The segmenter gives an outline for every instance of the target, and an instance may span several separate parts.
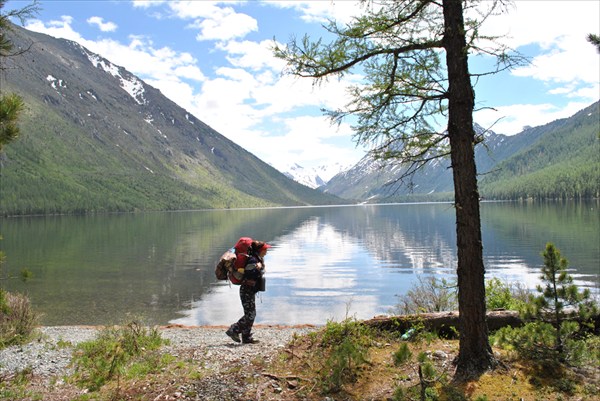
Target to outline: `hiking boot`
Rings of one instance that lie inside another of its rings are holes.
[[[233,331],[232,328],[230,328],[224,333],[227,335],[235,342],[238,343],[240,343],[240,334]]]
[[[252,337],[242,337],[242,343],[245,344],[255,344],[260,342],[260,341],[255,339]]]

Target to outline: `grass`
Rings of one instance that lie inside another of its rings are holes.
[[[5,291],[0,288],[0,349],[11,345],[24,343],[31,339],[31,336],[36,323],[37,317],[36,313],[32,309],[30,301],[28,297],[19,293],[13,293]]]
[[[0,400],[44,400],[50,394],[56,398],[79,401],[138,400],[165,399],[167,395],[175,399],[219,399],[205,397],[206,388],[217,385],[225,392],[222,399],[234,399],[232,393],[244,399],[283,400],[352,400],[503,401],[559,401],[592,400],[600,398],[600,342],[597,335],[588,342],[589,362],[583,367],[575,368],[562,364],[551,365],[521,358],[517,352],[494,347],[494,351],[505,367],[482,375],[478,380],[458,385],[452,382],[452,361],[458,352],[458,340],[441,339],[430,333],[421,333],[408,341],[400,339],[402,333],[377,331],[351,319],[340,322],[330,322],[320,329],[305,335],[297,335],[271,359],[258,357],[223,365],[217,370],[206,367],[207,356],[192,349],[180,350],[174,355],[164,351],[165,342],[157,331],[134,325],[106,328],[96,339],[75,346],[72,362],[76,372],[69,377],[55,379],[43,388],[28,369],[10,376],[0,377]]]
[[[156,329],[147,329],[136,323],[131,323],[124,327],[107,328],[100,333],[97,339],[84,342],[77,345],[74,352],[73,363],[75,371],[72,380],[78,385],[92,391],[100,389],[103,385],[112,380],[131,379],[158,372],[173,360],[169,355],[162,355],[156,351],[166,342],[160,336]]]
[[[188,348],[174,356],[164,351],[165,342],[156,329],[148,329],[136,323],[103,329],[96,339],[75,345],[72,361],[74,373],[64,381],[85,391],[54,385],[38,388],[30,368],[0,378],[0,400],[41,400],[52,390],[52,398],[85,401],[161,399],[164,395],[175,398],[201,399],[346,400],[440,401],[578,401],[600,399],[600,338],[593,324],[570,324],[572,336],[568,337],[560,349],[554,343],[553,326],[542,322],[530,322],[519,328],[504,327],[489,337],[501,367],[467,383],[453,381],[453,361],[458,354],[458,340],[443,338],[425,330],[423,322],[418,322],[405,333],[394,327],[385,331],[368,326],[350,317],[341,322],[329,322],[322,328],[303,336],[295,335],[290,343],[273,358],[265,358],[262,353],[246,361],[241,357],[232,363],[207,364],[207,354],[199,355],[194,349]],[[495,282],[488,301],[495,301],[495,305],[509,306],[513,301],[510,288]],[[11,297],[3,297],[2,311],[17,310]],[[56,347],[70,347],[69,343],[59,340]],[[206,391],[215,391],[219,394],[208,397]],[[267,348],[262,351],[275,353],[274,349]]]
[[[421,336],[409,341],[402,341],[398,333],[361,332],[359,336],[345,341],[366,345],[362,350],[363,363],[351,365],[346,363],[345,380],[329,387],[329,382],[335,376],[327,363],[329,355],[345,351],[328,342],[329,325],[320,331],[305,337],[295,339],[270,369],[274,377],[297,378],[298,386],[285,392],[286,396],[280,399],[294,399],[320,400],[327,396],[337,400],[356,400],[371,399],[375,400],[486,401],[542,401],[592,400],[600,396],[600,370],[597,366],[599,360],[591,361],[588,370],[574,369],[563,365],[557,370],[542,369],[530,360],[521,359],[514,353],[497,348],[493,349],[503,363],[504,367],[482,375],[478,380],[458,385],[452,381],[453,368],[452,361],[458,352],[458,341],[438,338],[434,336]],[[597,353],[599,349],[597,342],[590,349]],[[420,379],[419,366],[422,370],[424,379]],[[343,328],[348,322],[336,324]],[[428,375],[427,385],[422,384]],[[352,321],[351,325],[360,324]]]

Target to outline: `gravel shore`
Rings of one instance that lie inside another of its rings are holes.
[[[293,338],[294,334],[302,335],[317,328],[310,326],[285,327],[273,326],[255,326],[254,337],[261,342],[247,345],[235,343],[225,334],[226,327],[194,327],[168,326],[159,328],[162,337],[169,340],[170,344],[164,350],[174,356],[198,361],[198,366],[214,375],[222,375],[234,367],[243,371],[246,366],[251,375],[251,362],[258,359],[267,362]],[[101,328],[95,327],[69,326],[60,326],[56,327],[40,327],[38,339],[20,346],[12,346],[0,351],[0,377],[6,377],[29,368],[38,385],[51,385],[55,392],[57,380],[69,373],[71,357],[74,345],[94,338]],[[206,380],[205,383],[196,383],[195,393],[201,393],[205,399],[237,399],[234,394],[224,394],[233,386],[225,380]],[[176,397],[180,399],[197,399],[195,398]],[[184,390],[180,389],[176,392],[182,394]]]

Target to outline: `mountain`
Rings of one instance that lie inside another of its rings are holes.
[[[295,181],[311,188],[319,188],[326,184],[334,176],[348,169],[351,166],[345,166],[339,163],[335,163],[331,165],[326,165],[310,168],[306,168],[294,163],[284,170],[284,174]]]
[[[453,191],[452,173],[449,158],[435,159],[428,162],[425,167],[415,173],[409,182],[402,183],[398,181],[400,176],[406,171],[406,166],[399,164],[390,165],[375,159],[372,155],[368,154],[352,168],[335,176],[321,190],[349,199],[376,201],[378,199],[385,199],[412,194],[424,194],[432,198],[439,196],[446,196]],[[476,134],[484,137],[485,147],[480,145],[476,151],[476,160],[479,171],[487,171],[495,164],[498,157],[505,157],[507,144],[512,141],[511,137],[497,134],[490,130],[486,130],[479,125],[475,125]]]
[[[24,99],[27,109],[20,118],[21,136],[7,147],[1,157],[0,212],[4,214],[37,214],[103,211],[164,210],[323,204],[342,203],[340,199],[300,185],[226,138],[129,72],[74,42],[35,33],[13,25],[9,37],[16,49],[27,49],[22,55],[3,59],[2,93],[15,92]]]
[[[522,146],[508,158],[497,164],[492,172],[480,180],[481,195],[487,198],[508,199],[523,199],[534,198],[547,199],[600,198],[600,102],[596,102],[567,119],[558,120],[544,126],[528,129],[518,136],[530,136],[538,134],[539,138],[528,146]]]
[[[544,187],[556,185],[565,187],[564,180],[581,189],[573,189],[567,197],[598,196],[599,167],[598,114],[598,102],[569,118],[558,120],[539,127],[529,128],[519,134],[511,136],[502,135],[475,125],[476,134],[484,137],[484,141],[477,145],[475,153],[478,172],[480,176],[480,194],[485,197],[507,199],[530,197],[559,196]],[[413,176],[410,182],[401,184],[398,179],[407,167],[400,165],[386,165],[367,154],[358,164],[332,178],[321,190],[344,198],[371,202],[402,200],[448,200],[453,198],[453,180],[449,159],[437,159],[430,162]],[[533,193],[525,189],[537,187],[539,192]],[[551,176],[560,173],[560,179]]]

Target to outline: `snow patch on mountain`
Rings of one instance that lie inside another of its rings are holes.
[[[345,166],[339,163],[335,163],[331,165],[324,165],[316,167],[306,168],[296,163],[294,163],[283,170],[283,174],[299,183],[312,188],[317,188],[323,186],[332,178],[339,173],[347,170],[351,166]]]
[[[124,74],[121,73],[122,68],[115,65],[95,54],[91,54],[84,51],[89,60],[95,67],[100,68],[111,75],[120,80],[120,85],[139,105],[146,105],[145,92],[142,81],[133,75],[124,70],[123,69]]]

